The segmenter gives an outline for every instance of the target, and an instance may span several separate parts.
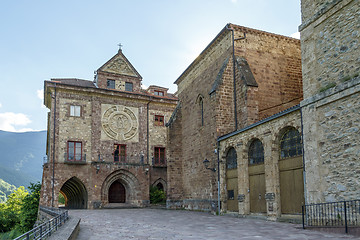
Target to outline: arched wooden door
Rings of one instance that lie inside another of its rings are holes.
[[[126,194],[125,187],[118,181],[116,181],[110,186],[109,191],[109,195],[108,193],[109,199],[109,203],[125,203],[126,199]]]
[[[265,194],[266,190],[265,183],[265,178],[264,155],[264,151],[262,143],[259,139],[254,139],[249,148],[248,155],[249,161],[249,165],[248,169],[249,173],[249,180],[250,202],[250,213],[266,213],[266,205]]]
[[[227,198],[227,210],[233,212],[237,212],[239,211],[238,204],[237,195],[238,197],[238,184],[237,163],[237,156],[236,151],[234,148],[230,148],[226,156],[226,176]]]
[[[297,214],[301,213],[301,209],[304,202],[304,192],[303,175],[302,152],[301,136],[297,130],[293,128],[287,130],[280,140],[280,158],[279,162],[280,180],[281,209],[282,214]]]

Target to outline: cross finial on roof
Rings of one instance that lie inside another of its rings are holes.
[[[118,44],[119,48],[119,51],[122,51],[122,46],[124,46],[120,43]]]

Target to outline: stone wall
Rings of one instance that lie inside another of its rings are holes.
[[[217,155],[215,151],[218,137],[235,130],[234,79],[236,87],[236,96],[238,129],[299,103],[302,98],[301,83],[300,50],[299,41],[291,38],[234,25],[230,24],[225,27],[201,54],[185,71],[175,82],[178,86],[178,95],[181,105],[174,114],[174,118],[169,124],[169,167],[168,175],[169,197],[168,206],[183,207],[190,209],[199,209],[208,210],[213,208],[213,203],[217,198],[217,174],[204,168],[203,161],[206,159],[210,161],[211,167],[216,167]],[[253,73],[255,84],[251,85],[237,64],[238,58],[245,59]],[[246,31],[246,38],[235,42],[235,62],[232,53],[232,32],[233,28],[235,39],[243,37]],[[234,77],[234,65],[235,67],[235,80]]]
[[[340,84],[360,74],[360,46],[359,42],[360,36],[360,22],[357,20],[360,19],[360,5],[359,1],[354,0],[332,1],[331,3],[325,2],[315,8],[304,8],[309,4],[315,1],[306,1],[302,0],[303,10],[303,23],[300,27],[302,47],[303,74],[304,82],[304,99],[308,98],[325,90]],[[324,9],[322,12],[318,9]],[[317,1],[318,5],[321,2]]]
[[[359,173],[356,169],[359,169],[358,158],[360,150],[358,121],[359,117],[359,94],[360,50],[359,45],[360,23],[360,1],[352,0],[315,1],[302,0],[302,23],[300,27],[302,48],[304,93],[305,100],[301,102],[304,125],[304,155],[306,175],[306,189],[307,203],[329,202],[355,199],[359,197],[358,185]]]
[[[266,198],[266,215],[269,220],[275,220],[281,216],[281,211],[279,170],[280,148],[280,139],[285,131],[290,127],[297,129],[301,134],[301,118],[299,108],[296,108],[285,114],[280,114],[265,120],[249,126],[236,132],[221,137],[219,154],[220,158],[220,168],[221,210],[224,212],[228,211],[227,200],[226,171],[226,155],[228,150],[232,147],[237,151],[237,163],[238,195],[234,199],[238,199],[239,215],[246,215],[250,214],[250,205],[249,166],[248,149],[253,139],[258,139],[262,142],[264,149],[264,158],[265,178],[266,196],[261,196]],[[297,184],[303,184],[302,182]]]
[[[360,192],[358,187],[360,175],[360,165],[358,158],[360,151],[359,133],[360,119],[360,77],[348,81],[302,102],[303,115],[304,121],[304,139],[307,193],[307,199],[308,203],[329,202],[356,199],[359,197]]]

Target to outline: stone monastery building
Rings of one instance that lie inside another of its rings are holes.
[[[145,207],[149,202],[149,186],[156,186],[167,191],[167,208],[232,212],[241,215],[259,215],[271,220],[301,213],[301,206],[305,204],[360,199],[360,137],[360,46],[360,0],[338,0],[332,1],[302,0],[301,43],[296,39],[228,23],[183,73],[175,81],[178,87],[176,96],[168,93],[166,88],[151,86],[145,91],[141,89],[141,77],[120,51],[97,71],[94,82],[76,79],[54,79],[45,82],[45,105],[51,110],[48,117],[48,163],[44,165],[41,205],[57,206],[59,192],[65,196],[67,208],[102,208],[111,203],[127,203]]]
[[[139,206],[145,206],[149,204],[149,186],[155,186],[166,190],[166,131],[165,122],[168,121],[177,103],[177,99],[174,95],[167,92],[167,88],[156,86],[151,86],[146,90],[141,89],[142,78],[120,50],[117,54],[97,70],[94,81],[75,79],[53,79],[45,82],[45,104],[50,110],[48,117],[48,140],[47,153],[49,161],[44,165],[41,204],[49,206],[58,206],[58,193],[64,194],[67,208],[100,208],[109,203],[127,203]]]

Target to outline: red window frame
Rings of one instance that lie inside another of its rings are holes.
[[[154,164],[157,165],[165,165],[166,161],[166,156],[165,154],[166,152],[164,147],[155,147],[154,150]]]
[[[164,116],[160,115],[155,115],[155,125],[158,126],[164,126]]]
[[[154,94],[160,96],[164,96],[164,91],[154,90]]]
[[[126,160],[126,145],[122,144],[114,144],[114,153],[113,151],[114,158],[114,162],[125,162]]]
[[[82,151],[83,145],[82,147],[82,142],[78,141],[68,141],[67,144],[67,161],[81,161],[82,159]],[[78,144],[80,144],[80,149],[78,149]],[[79,152],[80,150],[80,154]]]

